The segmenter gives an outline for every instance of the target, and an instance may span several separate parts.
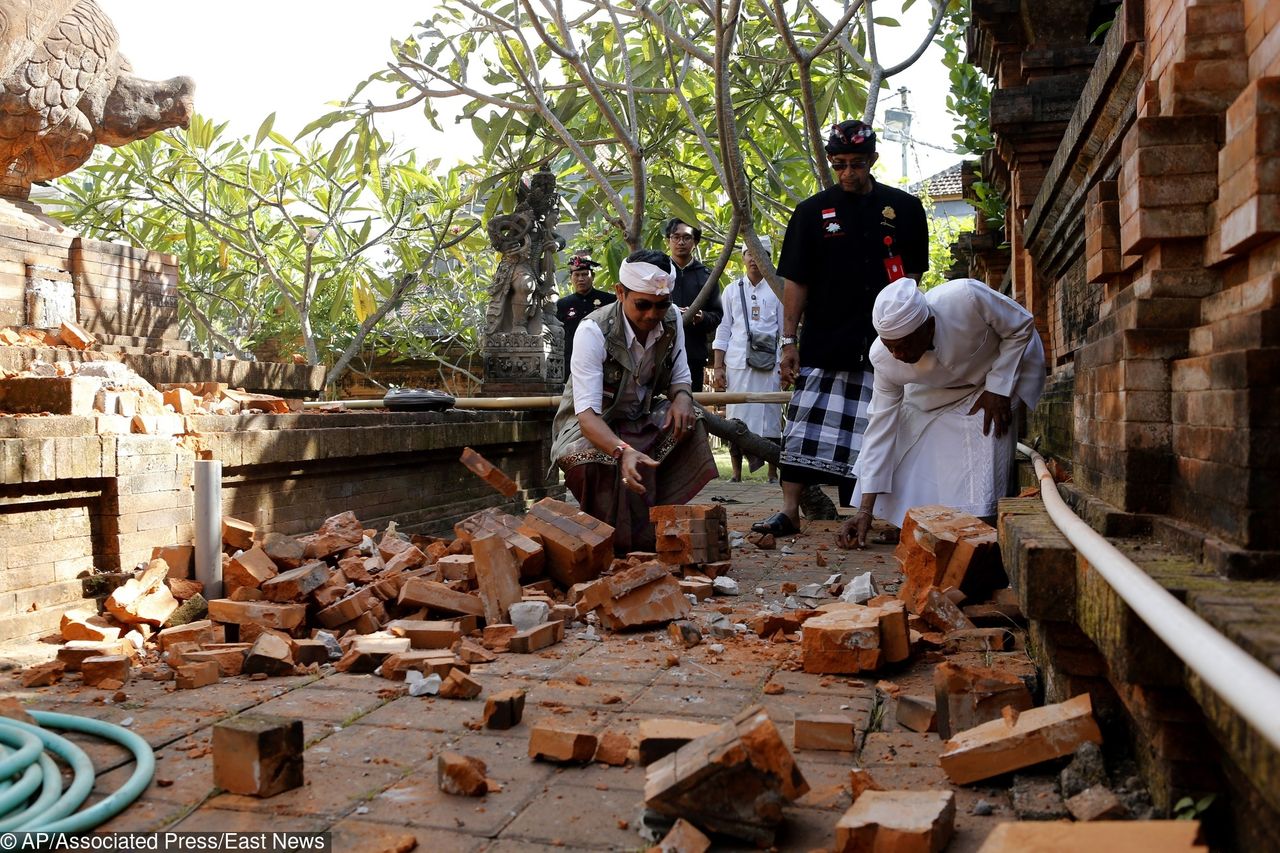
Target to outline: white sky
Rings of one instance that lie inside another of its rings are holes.
[[[268,113],[277,113],[275,128],[290,136],[328,109],[326,102],[343,99],[357,83],[389,60],[389,40],[410,35],[416,22],[430,16],[434,0],[368,0],[362,3],[340,0],[227,0],[220,2],[157,2],[153,0],[98,0],[121,34],[122,49],[141,76],[160,79],[182,74],[195,79],[197,111],[217,121],[229,121],[234,132],[251,135]],[[947,72],[935,47],[910,69],[889,81],[892,89],[908,86],[914,138],[950,147],[953,121],[945,107]],[[406,147],[418,148],[420,160],[438,157],[449,163],[475,152],[467,125],[443,136],[435,132],[417,110],[380,118],[380,124]],[[881,61],[888,66],[901,60],[923,34],[929,5],[919,1],[906,16],[909,26],[878,30]],[[917,145],[909,155],[909,177],[913,180],[941,171],[960,157]],[[901,172],[899,145],[881,141],[882,180],[894,182]],[[884,94],[880,103],[880,116],[886,106],[897,106],[900,98]],[[893,15],[892,3],[880,3],[879,15]],[[899,34],[905,31],[913,33],[910,46]],[[442,114],[442,126],[449,130],[454,126]]]

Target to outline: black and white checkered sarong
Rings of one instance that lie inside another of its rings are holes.
[[[825,370],[818,368],[801,368],[795,391],[788,406],[782,441],[781,464],[807,468],[842,478],[851,477],[854,464],[857,460],[868,421],[868,411],[873,389],[873,371],[859,372]]]

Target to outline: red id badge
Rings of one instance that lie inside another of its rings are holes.
[[[884,263],[889,283],[905,277],[905,273],[901,257],[896,255],[892,255],[884,259]]]

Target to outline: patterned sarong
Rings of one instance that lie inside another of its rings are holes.
[[[869,371],[858,372],[825,370],[818,368],[801,368],[792,399],[787,409],[780,459],[782,465],[809,469],[827,477],[844,479],[852,477],[868,421],[867,412],[873,391],[873,373]]]
[[[615,527],[614,548],[619,555],[631,551],[654,551],[656,543],[655,530],[649,518],[649,508],[656,505],[684,504],[697,495],[718,474],[709,446],[707,432],[700,418],[696,420],[694,429],[678,443],[671,431],[662,431],[661,426],[668,404],[663,400],[649,417],[633,421],[619,420],[609,424],[621,440],[660,463],[656,469],[640,466],[645,495],[637,495],[622,485],[620,469],[615,459],[595,448],[585,437],[573,443],[557,462],[564,472],[566,485],[585,512]]]

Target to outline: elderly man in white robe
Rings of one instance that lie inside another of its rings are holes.
[[[781,332],[782,304],[765,279],[762,268],[749,249],[743,249],[745,272],[722,292],[723,316],[718,326],[713,343],[713,386],[717,391],[746,392],[778,392],[781,386],[777,343]],[[780,404],[744,403],[727,405],[727,418],[741,420],[751,432],[775,443],[780,443],[782,422]],[[748,358],[752,339],[769,352],[759,351],[758,357],[768,356],[770,366],[766,369],[752,366]],[[730,450],[733,483],[741,480],[742,452],[732,444]],[[769,483],[777,482],[776,463],[768,462]],[[749,456],[749,469],[754,472],[763,464],[761,460]],[[768,252],[772,246],[765,238],[761,238],[762,247]]]
[[[914,280],[901,279],[887,286],[875,299],[872,320],[878,336],[869,353],[875,376],[867,430],[856,466],[855,515],[841,526],[837,536],[841,547],[865,547],[874,515],[900,527],[909,508],[939,503],[989,520],[994,519],[998,499],[1006,495],[1015,442],[1012,424],[1019,405],[1034,409],[1045,384],[1045,352],[1029,310],[975,279],[957,279],[922,293]]]

